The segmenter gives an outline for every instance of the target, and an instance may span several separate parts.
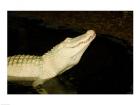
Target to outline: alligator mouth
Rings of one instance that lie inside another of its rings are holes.
[[[88,30],[86,33],[71,40],[71,41],[73,44],[72,43],[70,47],[72,48],[85,44],[89,44],[95,37],[96,36],[95,31],[92,30]],[[74,43],[75,42],[77,43]]]

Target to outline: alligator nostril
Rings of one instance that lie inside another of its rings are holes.
[[[88,30],[86,33],[90,35],[95,35],[96,34],[94,30]]]

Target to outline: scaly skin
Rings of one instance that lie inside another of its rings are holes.
[[[10,57],[8,57],[8,79],[9,81],[16,80],[22,80],[20,79],[27,80],[32,80],[33,82],[33,87],[37,87],[37,86],[42,84],[47,80],[56,76],[62,73],[76,65],[80,60],[83,54],[90,44],[95,37],[96,35],[94,31],[92,30],[88,30],[86,33],[74,38],[67,38],[59,44],[54,47],[49,51],[43,55],[41,56],[22,55],[17,55]]]

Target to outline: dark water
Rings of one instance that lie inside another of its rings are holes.
[[[97,37],[91,44],[84,54],[79,64],[74,67],[68,71],[46,82],[44,85],[49,94],[132,94],[133,92],[133,47],[127,44],[127,42],[121,39],[116,38],[109,35],[103,35],[97,32]],[[87,31],[83,29],[61,26],[53,26],[33,17],[18,17],[14,14],[9,13],[8,18],[8,56],[19,54],[28,54],[41,55],[51,49],[55,45],[62,41],[67,37],[75,37]],[[37,94],[36,90],[31,87],[31,83],[22,82],[18,83],[8,82],[8,94]]]

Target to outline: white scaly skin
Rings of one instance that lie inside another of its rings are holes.
[[[80,60],[83,54],[90,44],[95,37],[96,36],[95,31],[91,30],[88,30],[86,33],[74,38],[67,38],[59,44],[54,47],[49,51],[43,55],[41,56],[20,55],[12,56],[13,57],[8,57],[8,79],[9,81],[16,80],[22,80],[20,79],[27,80],[33,80],[33,87],[37,87],[37,86],[42,84],[47,80],[56,76],[62,73],[76,65]]]

